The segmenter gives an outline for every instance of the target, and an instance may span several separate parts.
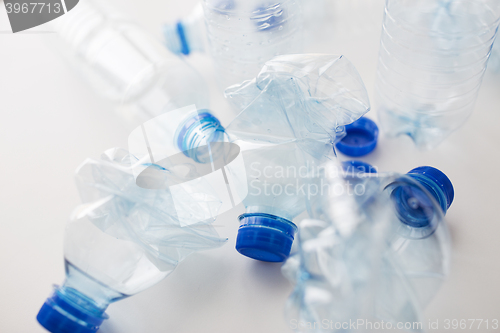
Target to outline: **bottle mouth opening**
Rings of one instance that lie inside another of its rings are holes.
[[[391,198],[395,204],[396,211],[397,215],[401,222],[413,228],[425,228],[430,226],[435,217],[435,205],[425,193],[419,189],[410,185],[402,185],[395,188],[391,193]]]
[[[177,147],[188,157],[199,163],[208,163],[213,160],[211,154],[217,153],[210,150],[215,146],[211,143],[219,142],[223,140],[225,131],[221,125],[219,120],[210,113],[209,110],[200,110],[199,113],[187,119],[177,132],[176,141]]]
[[[446,200],[444,194],[436,186],[433,182],[423,175],[416,173],[410,173],[397,179],[386,187],[386,191],[390,191],[390,199],[394,208],[394,212],[397,218],[394,227],[401,236],[410,239],[423,239],[428,237],[434,233],[446,212]]]

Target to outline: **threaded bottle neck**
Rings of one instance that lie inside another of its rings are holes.
[[[177,137],[177,147],[187,156],[199,163],[209,163],[212,159],[211,155],[216,153],[211,150],[211,143],[225,141],[225,130],[218,119],[209,112],[210,111],[205,109],[199,111],[196,115],[186,120],[178,132]]]

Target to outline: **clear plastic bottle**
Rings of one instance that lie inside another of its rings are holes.
[[[183,60],[169,52],[158,42],[136,24],[105,4],[91,0],[80,3],[70,12],[54,21],[53,24],[60,37],[59,49],[96,91],[121,105],[125,116],[131,118],[134,126],[165,112],[193,104],[200,109],[208,107],[208,88],[200,75]]]
[[[193,53],[208,53],[209,49],[208,40],[205,24],[203,6],[200,1],[194,8],[190,15],[179,20],[174,24],[165,24],[163,30],[166,46],[171,52],[178,55],[182,54],[187,56]]]
[[[109,304],[130,296],[150,287],[164,278],[173,271],[178,263],[191,253],[200,250],[215,248],[223,244],[225,239],[220,239],[211,224],[215,218],[219,202],[217,197],[208,196],[209,191],[202,191],[205,195],[197,197],[196,192],[187,191],[181,209],[174,206],[168,187],[144,188],[137,186],[132,170],[134,163],[142,163],[122,149],[112,149],[105,152],[100,160],[87,160],[78,168],[76,178],[83,204],[76,208],[65,230],[64,251],[66,278],[62,286],[56,286],[54,292],[44,303],[37,316],[38,322],[49,331],[55,333],[85,333],[96,332],[103,321],[108,318],[105,311]],[[158,171],[151,182],[157,185],[179,175],[158,167]],[[181,215],[194,215],[194,223],[189,225],[181,223]]]
[[[230,0],[226,1],[212,0],[202,0],[203,11],[198,5],[190,16],[174,24],[167,25],[164,30],[167,47],[173,52],[179,54],[188,54],[194,51],[204,51],[209,53],[213,58],[218,79],[223,89],[229,86],[252,78],[256,76],[266,61],[277,55],[299,53],[302,47],[302,21],[301,0],[287,0],[277,3],[264,0]]]
[[[380,282],[377,298],[377,316],[381,319],[394,322],[412,318],[417,319],[439,290],[449,272],[450,256],[450,239],[443,217],[453,200],[454,190],[450,180],[440,171],[431,167],[420,167],[412,170],[407,174],[416,185],[404,177],[398,178],[383,189],[389,193],[394,214],[390,221],[387,241],[388,247],[383,255]],[[406,295],[402,296],[401,291],[406,291]]]
[[[500,71],[500,42],[497,41],[493,44],[490,57],[488,61],[488,69],[493,72],[495,73],[499,73]]]
[[[277,232],[276,239],[282,236],[287,239],[282,249],[274,249],[280,253],[274,256],[270,236],[254,249],[249,249],[249,243],[236,245],[239,250],[252,257],[274,261],[284,260],[290,248],[295,228],[292,219],[304,210],[304,194],[294,194],[295,182],[304,183],[303,176],[295,175],[291,178],[283,174],[277,178],[270,176],[266,179],[268,185],[282,187],[280,194],[275,195],[264,188],[260,189],[262,195],[253,194],[252,185],[259,181],[261,187],[267,184],[253,177],[258,164],[262,169],[258,171],[264,174],[268,167],[283,168],[293,168],[296,172],[317,165],[334,152],[332,144],[344,134],[344,125],[353,122],[369,110],[369,102],[364,85],[353,65],[343,56],[319,54],[278,56],[267,62],[258,77],[227,90],[226,95],[241,112],[225,129],[208,110],[197,110],[193,107],[187,112],[173,111],[158,117],[133,131],[129,139],[129,147],[132,153],[145,158],[150,163],[172,163],[179,158],[188,157],[197,163],[189,172],[195,178],[214,173],[220,169],[223,173],[218,188],[225,189],[227,184],[229,194],[234,200],[226,199],[233,205],[243,201],[248,210],[240,219],[242,228],[249,231],[246,235],[257,235],[256,228],[263,232],[265,225]],[[178,123],[182,124],[177,131],[163,129]],[[264,247],[267,242],[268,257],[264,256]],[[192,115],[186,119],[181,117],[186,114]],[[291,194],[287,197],[284,186]],[[139,169],[136,175],[144,171]]]
[[[321,188],[317,187],[313,188],[308,187],[308,175],[327,160],[335,157],[331,145],[315,141],[301,142],[300,140],[284,144],[262,145],[243,151],[243,158],[245,162],[246,178],[248,194],[243,201],[245,208],[245,213],[239,216],[240,225],[236,242],[236,250],[243,255],[253,259],[271,262],[280,262],[286,260],[290,252],[297,226],[292,221],[306,209],[306,200],[312,195],[320,195]]]
[[[448,273],[450,260],[450,241],[444,215],[453,199],[453,185],[443,173],[433,167],[420,167],[412,170],[407,175],[368,173],[342,173],[339,166],[330,166],[324,176],[328,178],[330,186],[345,189],[330,192],[328,196],[313,198],[309,208],[315,220],[304,220],[299,224],[298,251],[290,257],[283,268],[283,273],[297,285],[287,304],[287,319],[308,323],[324,323],[324,319],[332,325],[318,325],[313,332],[372,331],[365,326],[367,322],[390,323],[393,329],[398,322],[422,323],[422,311],[439,289]],[[350,321],[362,324],[356,328],[335,326]],[[298,332],[312,332],[306,327],[296,326]]]
[[[363,84],[352,64],[346,58],[329,55],[307,54],[278,56],[267,62],[264,68],[255,80],[245,82],[226,91],[226,95],[236,105],[243,110],[227,128],[228,137],[242,146],[246,143],[260,146],[247,150],[242,149],[245,163],[248,194],[244,200],[246,212],[241,216],[236,248],[241,253],[252,258],[267,261],[283,261],[288,256],[296,228],[292,220],[305,210],[305,204],[309,196],[320,196],[323,190],[322,183],[309,189],[309,179],[325,161],[335,157],[332,145],[344,135],[344,126],[356,120],[369,110],[369,104]]]
[[[375,106],[383,129],[391,136],[405,134],[410,136],[418,147],[429,149],[434,147],[465,122],[473,110],[492,45],[495,38],[500,19],[500,2],[493,0],[386,0],[375,90]]]

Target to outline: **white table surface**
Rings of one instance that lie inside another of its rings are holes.
[[[62,283],[64,276],[62,245],[64,226],[73,208],[80,203],[73,179],[74,169],[87,157],[97,157],[106,149],[117,146],[126,148],[129,131],[113,111],[111,103],[96,95],[47,45],[47,39],[54,38],[53,33],[0,33],[0,151],[3,157],[0,167],[0,332],[30,333],[46,331],[34,320],[38,310],[51,291],[52,285]],[[435,150],[427,152],[418,151],[409,138],[387,139],[382,134],[376,151],[364,159],[384,171],[406,172],[419,165],[432,165],[444,171],[454,183],[456,196],[447,216],[453,240],[452,270],[449,279],[426,311],[427,318],[442,322],[446,319],[500,319],[500,221],[499,217],[500,159],[500,75],[486,74],[474,112],[466,124]],[[283,314],[284,304],[293,287],[280,273],[280,264],[258,262],[239,255],[234,249],[238,223],[235,217],[243,211],[242,205],[220,216],[216,223],[221,234],[229,238],[228,244],[216,250],[198,253],[189,257],[166,279],[144,292],[111,305],[108,309],[110,319],[103,324],[100,333],[225,332],[291,332]],[[375,21],[376,29],[361,29],[348,38],[341,33],[325,31],[324,42],[311,47],[309,51],[343,54],[357,66],[371,96],[375,75],[383,1],[373,0],[375,10],[365,10],[356,16],[352,13],[344,18],[347,22]],[[136,19],[159,37],[161,24],[188,13],[196,1],[108,0]],[[210,62],[204,55],[190,57],[189,62],[200,71],[212,88],[212,108],[227,108],[225,101],[215,86]],[[0,31],[10,30],[2,3],[0,11]],[[372,110],[368,116],[376,119]]]

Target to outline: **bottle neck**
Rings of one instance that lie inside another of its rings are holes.
[[[410,173],[399,178],[390,185],[391,190],[390,198],[394,205],[394,210],[399,222],[394,225],[398,234],[405,238],[412,239],[423,239],[432,235],[442,221],[448,207],[445,193],[440,188],[438,184],[426,175]]]
[[[116,291],[85,273],[65,259],[66,275],[66,279],[63,285],[58,290],[69,298],[78,303],[80,297],[82,306],[88,306],[89,311],[104,312],[110,303],[111,303],[129,296]],[[82,301],[87,300],[88,302]]]
[[[245,213],[239,216],[240,226],[246,225],[265,226],[276,228],[285,233],[293,238],[298,229],[296,225],[291,221],[285,218],[281,217],[277,215],[260,212],[248,212],[248,208]]]
[[[105,311],[107,307],[110,303],[127,296],[115,291],[88,275],[67,261],[66,262],[66,279],[62,287],[56,286],[54,292],[43,304],[37,316],[38,322],[50,332],[59,333],[65,332],[80,333],[93,333],[97,331],[104,320],[109,318]]]
[[[288,213],[276,207],[263,205],[249,205],[251,206],[246,206],[245,213],[244,215],[257,215],[262,214],[264,215],[275,216],[276,218],[286,220],[292,223],[292,221],[295,216],[292,216]]]
[[[208,110],[200,110],[198,114],[186,120],[178,132],[177,137],[177,147],[188,157],[199,163],[209,163],[214,160],[214,156],[218,154],[218,147],[223,147],[220,145],[213,145],[217,142],[227,142],[228,139],[224,129],[217,118],[212,115]]]

